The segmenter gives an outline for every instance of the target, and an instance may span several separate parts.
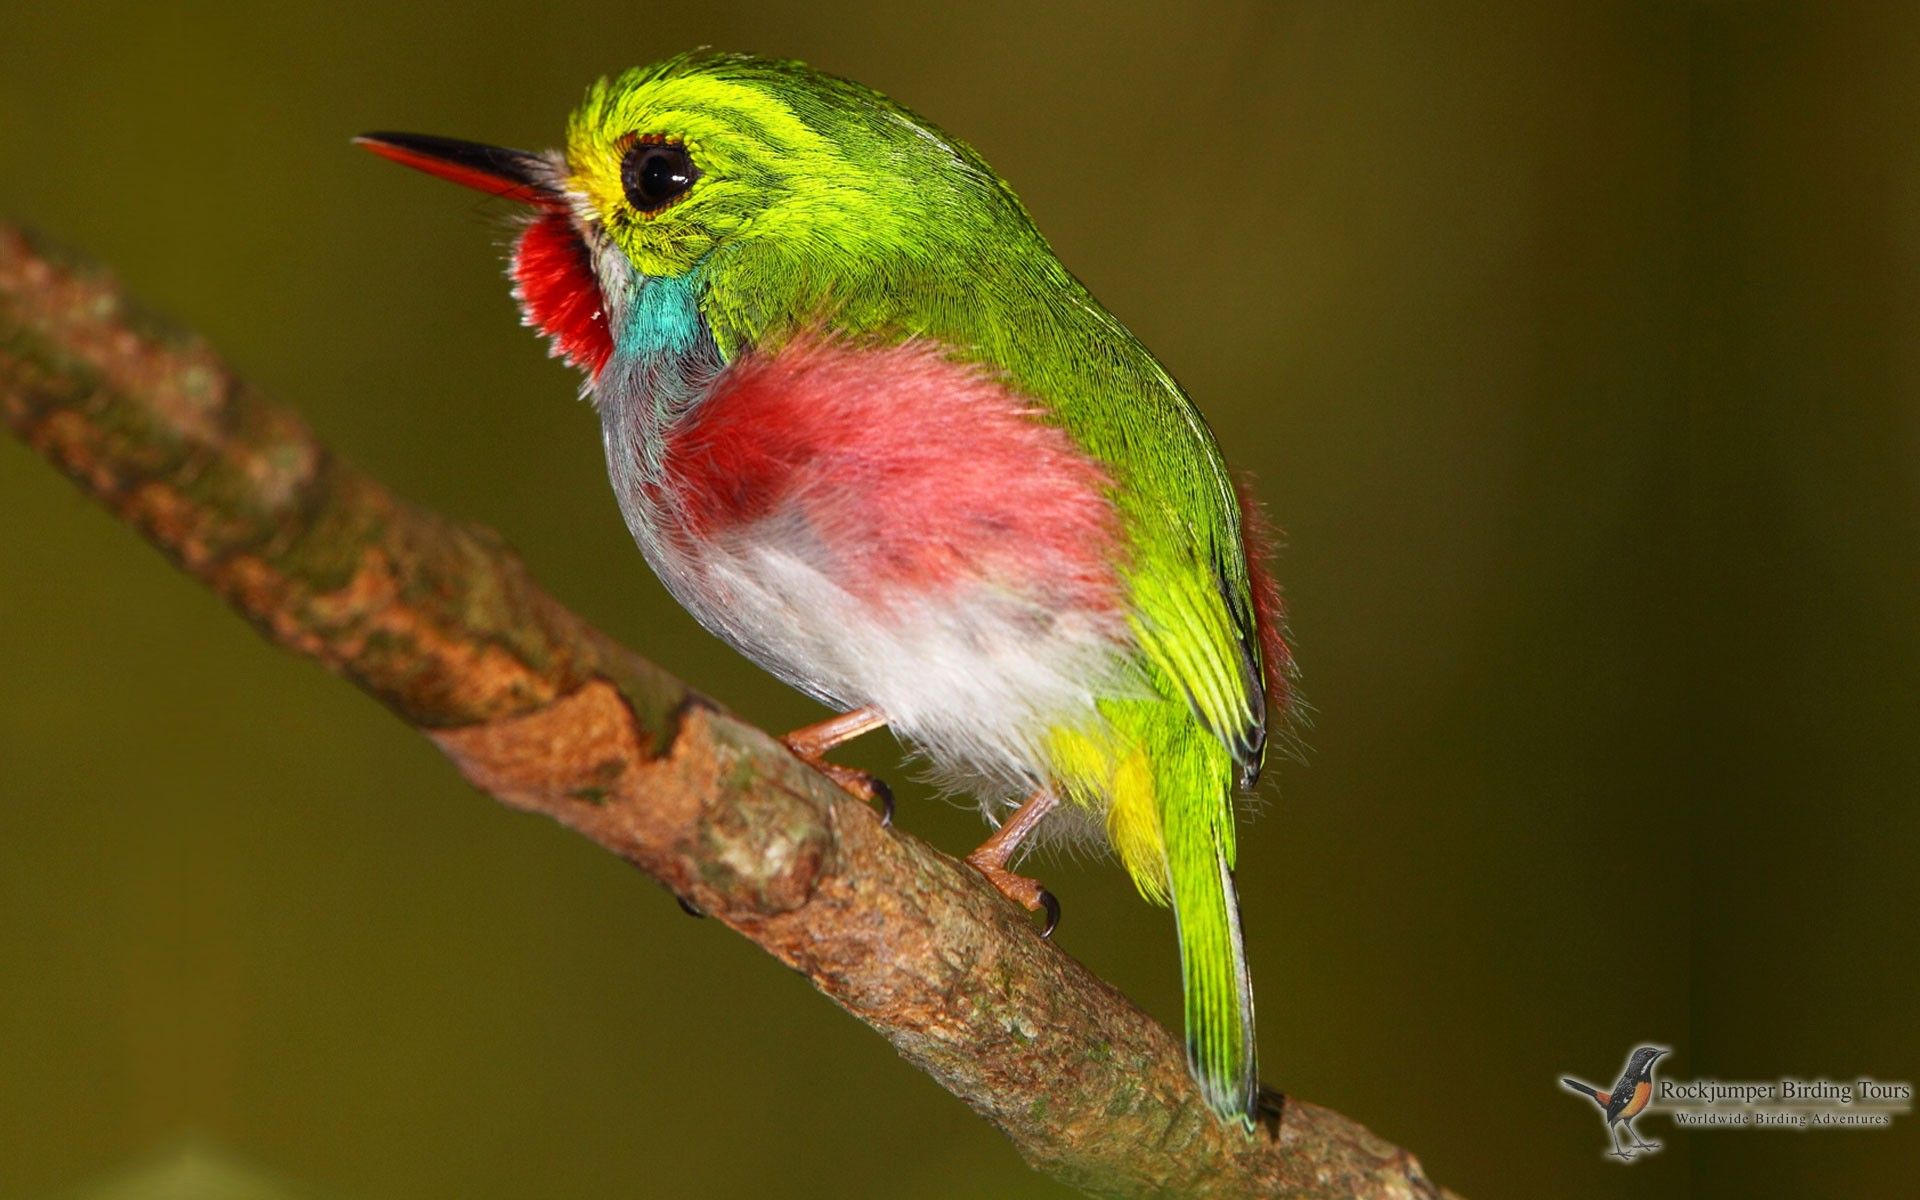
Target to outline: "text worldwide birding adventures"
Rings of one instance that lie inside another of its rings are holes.
[[[1015,869],[1021,853],[1052,837],[1105,843],[1149,902],[1170,905],[1176,918],[1189,1066],[1209,1106],[1250,1129],[1258,1095],[1253,997],[1236,893],[1236,798],[1257,783],[1270,738],[1286,714],[1292,669],[1256,506],[1236,484],[1197,409],[1165,369],[1058,261],[1011,190],[971,148],[874,90],[792,63],[701,51],[596,83],[567,126],[564,150],[535,153],[412,134],[371,133],[360,140],[375,153],[527,206],[509,269],[523,316],[580,372],[600,419],[611,484],[634,541],[669,591],[706,627],[756,663],[840,714],[787,738],[793,751],[857,795],[892,806],[883,784],[824,757],[841,742],[884,726],[926,759],[940,780],[976,795],[994,831],[967,861],[1013,902],[1058,920],[1055,897]]]

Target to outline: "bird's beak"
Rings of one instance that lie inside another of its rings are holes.
[[[543,207],[560,206],[564,199],[551,183],[552,169],[548,161],[530,152],[428,135],[376,131],[356,137],[353,142],[382,157],[462,185],[507,199]]]

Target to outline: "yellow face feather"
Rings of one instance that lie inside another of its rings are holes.
[[[900,222],[898,205],[888,203],[878,178],[849,161],[839,148],[798,116],[789,100],[765,85],[702,74],[660,75],[651,69],[596,83],[570,121],[567,141],[568,187],[590,210],[586,215],[601,227],[641,274],[674,277],[692,268],[722,243],[738,247],[764,240],[799,246],[820,235],[842,248],[863,238],[887,238]],[[622,162],[634,142],[645,139],[682,144],[699,166],[700,176],[682,198],[653,213],[639,211],[630,203],[622,179]]]

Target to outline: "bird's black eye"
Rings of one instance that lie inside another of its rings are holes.
[[[639,141],[626,152],[622,165],[622,185],[627,198],[641,213],[659,211],[684,195],[701,174],[683,145],[659,141]]]

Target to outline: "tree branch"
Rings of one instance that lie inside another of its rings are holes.
[[[788,965],[1004,1132],[1034,1168],[1099,1196],[1441,1197],[1414,1159],[1339,1114],[1274,1092],[1251,1139],[1213,1119],[1189,1081],[1176,1038],[1050,943],[975,874],[910,835],[881,828],[874,814],[754,729],[582,621],[541,590],[493,533],[414,507],[331,454],[292,413],[262,401],[197,338],[169,329],[126,300],[113,282],[18,231],[0,224],[0,418],[22,439],[275,641],[347,677],[437,744],[471,783],[508,805],[550,816],[627,860]]]

